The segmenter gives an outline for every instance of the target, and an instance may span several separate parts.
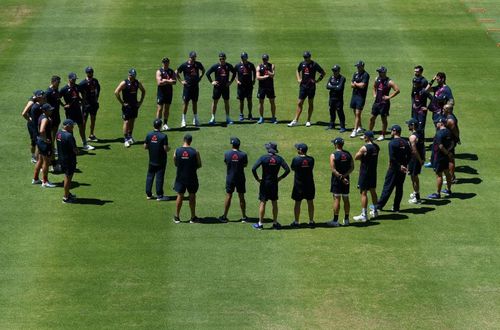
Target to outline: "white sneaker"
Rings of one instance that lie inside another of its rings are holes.
[[[381,135],[375,140],[380,141],[384,141],[385,140],[385,136],[383,135]]]
[[[297,125],[297,122],[294,120],[293,120],[286,126],[291,127],[293,127]]]
[[[193,121],[193,125],[197,127],[199,126],[199,122],[198,119],[194,118]]]
[[[340,225],[338,221],[337,221],[332,220],[326,223],[328,225],[326,226],[335,227],[339,227]]]
[[[168,201],[170,200],[168,196],[160,196],[162,197],[157,197],[156,200],[159,201]]]
[[[421,201],[415,197],[413,197],[409,199],[408,202],[408,203],[413,204],[421,204]]]
[[[131,145],[135,143],[135,141],[132,136],[131,136],[129,140],[129,144]]]
[[[352,138],[356,137],[356,130],[353,130],[351,134],[350,133],[350,138]]]
[[[356,131],[357,135],[358,134],[364,133],[365,129],[361,127],[359,127]]]
[[[410,199],[412,199],[416,197],[416,193],[414,192],[413,191],[410,195]]]
[[[306,122],[305,127],[310,127],[311,126],[311,122],[307,121],[309,122]]]
[[[124,145],[125,148],[129,148],[130,146],[130,141],[129,140],[125,140]]]
[[[166,124],[165,123],[162,127],[162,131],[163,129],[165,131],[169,129],[168,125]]]
[[[41,184],[43,182],[39,179],[35,180],[36,179],[32,179],[32,183],[33,185],[37,184]]]
[[[181,128],[185,128],[186,126],[186,124],[185,120],[182,120],[181,123]]]
[[[84,150],[93,150],[96,148],[88,144],[85,144],[83,147]]]
[[[371,219],[373,219],[377,217],[379,216],[377,215],[379,215],[377,210],[373,209],[371,210],[370,210],[369,214]]]
[[[34,157],[31,158],[31,163],[36,164],[37,163],[37,159]]]
[[[42,183],[41,187],[42,185],[42,188],[52,188],[56,187],[56,185],[51,183],[52,182],[46,181],[48,182]]]
[[[354,216],[353,219],[354,221],[358,221],[365,222],[367,221],[367,216],[363,214],[358,215],[360,216]]]

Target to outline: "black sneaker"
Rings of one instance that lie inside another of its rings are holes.
[[[196,223],[200,223],[200,219],[199,218],[195,216],[196,217],[191,218],[189,222],[192,224]]]
[[[218,218],[219,222],[223,223],[227,223],[228,221],[228,220],[226,216],[223,215]]]
[[[244,216],[246,217],[243,217],[239,220],[243,223],[247,223],[248,221],[248,217]]]
[[[280,230],[282,227],[280,223],[278,222],[274,223],[274,225],[273,223],[272,228],[276,230]]]
[[[290,227],[295,229],[300,227],[299,223],[295,221],[293,221],[290,225]]]
[[[69,197],[67,198],[63,197],[62,200],[62,202],[66,204],[75,203],[75,199]]]
[[[175,224],[179,224],[181,221],[179,217],[175,216],[174,215],[173,220]]]
[[[315,224],[316,225],[314,221],[310,221],[308,224],[309,227],[311,228],[315,228]]]
[[[73,193],[69,193],[68,198],[72,199],[76,199],[77,196],[72,194]]]

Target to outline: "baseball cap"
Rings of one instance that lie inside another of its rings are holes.
[[[158,118],[154,120],[153,125],[154,128],[158,129],[160,128],[162,124],[162,120],[159,118]]]
[[[270,153],[277,153],[279,152],[277,148],[277,144],[274,142],[268,142],[270,143],[266,143],[265,146],[266,150]]]
[[[224,52],[220,52],[219,54],[219,58],[226,58],[226,54]]]
[[[46,103],[44,104],[43,104],[41,108],[43,112],[44,111],[51,111],[55,108],[50,105],[51,104]]]
[[[192,135],[190,134],[186,134],[183,139],[185,141],[190,143],[192,140]]]
[[[35,97],[43,97],[45,95],[45,91],[41,90],[35,90],[33,93]]]
[[[77,78],[77,77],[76,73],[72,72],[68,74],[68,79],[71,80],[76,80]]]
[[[63,126],[74,126],[74,124],[75,124],[73,120],[69,119],[67,119],[63,121]]]
[[[344,139],[340,137],[337,137],[334,139],[330,141],[335,145],[343,145],[344,143]]]
[[[238,146],[240,145],[240,141],[238,137],[231,137],[230,140],[230,144],[234,146]]]
[[[165,57],[162,59],[162,63],[169,63],[170,61],[171,60],[167,57]]]
[[[94,71],[92,67],[91,66],[88,66],[87,68],[86,66],[85,73],[93,73]]]
[[[385,73],[387,72],[387,68],[383,66],[381,66],[375,70],[380,73]]]
[[[246,52],[242,52],[241,54],[241,58],[244,59],[248,59],[248,54]]]
[[[52,83],[57,81],[61,81],[61,77],[57,76],[58,75],[54,75],[51,77],[51,81]]]
[[[303,151],[301,152],[306,153],[308,150],[308,146],[304,143],[298,143],[294,145],[297,150]]]
[[[336,64],[337,65],[335,65],[331,68],[333,69],[331,70],[336,72],[340,71],[341,67],[340,66]]]
[[[407,125],[417,125],[419,123],[416,119],[412,118],[407,121],[406,122]]]
[[[306,58],[310,58],[312,56],[310,51],[306,51],[303,53],[303,57]]]
[[[365,62],[361,60],[360,60],[353,66],[360,67],[358,66],[363,66],[364,67],[365,66]]]
[[[369,138],[367,139],[372,139],[374,138],[374,134],[373,131],[370,131],[368,130],[364,132],[364,137]]]
[[[189,54],[189,57],[192,58],[197,57],[197,53],[195,51],[191,51]]]
[[[402,130],[400,126],[396,124],[391,127],[391,131],[394,130],[397,132],[401,133],[401,129]]]
[[[269,55],[267,54],[263,54],[262,57],[263,60],[269,60]]]
[[[129,76],[136,77],[137,73],[135,69],[133,68],[131,68],[128,73]]]

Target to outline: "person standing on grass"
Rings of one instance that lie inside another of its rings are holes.
[[[245,194],[246,192],[246,180],[244,170],[248,163],[248,158],[246,153],[240,150],[240,140],[236,137],[231,137],[230,141],[232,149],[224,153],[224,161],[226,165],[226,195],[224,205],[224,211],[223,215],[219,217],[219,221],[224,223],[228,221],[227,216],[231,203],[234,191],[236,190],[238,194],[242,215],[241,222],[247,222]]]
[[[38,119],[42,113],[41,107],[45,102],[45,92],[42,90],[36,90],[33,94],[29,99],[21,114],[27,123],[27,127],[30,138],[31,162],[36,165],[37,161],[36,144],[37,132],[38,132],[37,127]]]
[[[85,70],[86,78],[80,82],[79,86],[82,96],[83,106],[84,130],[89,117],[90,115],[90,134],[87,141],[97,142],[98,140],[95,135],[94,130],[95,130],[96,116],[99,107],[100,85],[98,80],[94,76],[94,72],[93,68],[89,66]]]
[[[432,111],[433,115],[432,117],[433,121],[437,120],[443,113],[443,109],[444,105],[449,104],[453,106],[455,102],[452,92],[450,88],[446,83],[446,74],[443,72],[438,72],[434,77],[429,83],[426,88],[427,91],[434,93],[432,100],[428,108]],[[436,80],[438,86],[432,86]]]
[[[441,192],[445,194],[448,198],[451,194],[451,190],[452,180],[449,169],[449,165],[453,158],[451,150],[453,147],[453,138],[450,130],[446,127],[447,119],[443,117],[436,119],[435,124],[437,128],[432,147],[432,166],[436,175],[436,180],[437,192],[431,194],[426,198],[433,199],[441,199]],[[447,185],[447,189],[442,190],[443,180],[443,174],[445,174]]]
[[[459,144],[461,144],[460,135],[460,131],[458,125],[458,118],[454,115],[453,110],[454,107],[450,104],[446,104],[443,108],[444,113],[444,117],[447,119],[446,126],[450,131],[452,138],[452,147],[450,150],[452,157],[449,165],[449,169],[451,177],[452,182],[454,185],[457,181],[455,174],[455,147]]]
[[[384,186],[382,192],[375,209],[377,211],[383,209],[394,189],[396,190],[392,211],[396,212],[400,212],[400,204],[402,199],[404,182],[408,171],[408,164],[411,154],[411,149],[409,143],[401,137],[401,127],[398,125],[392,125],[391,132],[392,140],[388,143],[389,155],[389,166],[385,177]]]
[[[329,91],[329,107],[330,121],[327,130],[333,129],[335,125],[336,116],[338,113],[340,127],[339,132],[343,134],[346,130],[345,126],[344,101],[344,89],[346,80],[345,77],[340,74],[340,69],[341,69],[339,65],[334,65],[332,68],[333,74],[328,81],[326,87]]]
[[[74,123],[78,125],[79,132],[82,142],[84,150],[94,150],[95,148],[87,143],[85,132],[84,120],[82,110],[82,99],[80,93],[80,86],[76,83],[77,77],[76,73],[71,72],[68,76],[68,84],[63,87],[60,91],[60,94],[64,101],[63,106],[65,110],[66,119],[71,119]]]
[[[330,191],[333,195],[333,211],[334,215],[332,220],[326,223],[329,226],[336,227],[340,226],[338,221],[340,209],[340,201],[342,197],[344,205],[344,210],[345,214],[343,223],[345,227],[349,225],[350,202],[349,198],[350,182],[350,175],[354,169],[354,162],[350,153],[343,149],[344,141],[342,138],[338,137],[331,141],[334,144],[335,150],[330,156],[331,182]]]
[[[305,51],[303,55],[304,61],[301,62],[297,68],[296,75],[297,80],[300,86],[296,112],[294,119],[288,124],[289,127],[296,126],[302,112],[305,99],[308,98],[308,109],[307,120],[305,126],[310,128],[312,114],[314,110],[314,100],[316,89],[316,84],[322,80],[326,73],[319,64],[311,59],[312,54],[308,51]],[[320,75],[316,80],[316,73],[318,72]]]
[[[385,136],[388,124],[387,123],[387,117],[389,116],[390,106],[390,100],[400,93],[400,89],[387,75],[387,67],[382,66],[377,69],[378,75],[374,83],[373,88],[373,95],[375,99],[372,109],[371,116],[369,124],[369,130],[372,131],[374,127],[377,116],[381,115],[382,125],[381,135],[377,139],[377,141],[381,141],[385,140]],[[392,88],[393,92],[392,94],[389,94]]]
[[[298,155],[292,159],[291,168],[295,173],[294,178],[294,183],[291,197],[295,201],[294,208],[294,221],[289,225],[293,228],[298,228],[301,208],[301,203],[304,198],[307,202],[309,219],[309,224],[312,228],[315,224],[314,219],[314,209],[315,187],[313,174],[314,164],[314,158],[308,155],[307,156],[308,146],[304,143],[299,143],[295,145]]]
[[[52,138],[55,142],[55,137],[59,129],[61,123],[60,110],[61,100],[60,102],[61,97],[59,91],[59,87],[61,79],[59,76],[55,75],[51,77],[51,82],[45,93],[46,93],[46,100],[54,109],[52,113]]]
[[[266,97],[269,99],[271,109],[271,123],[276,124],[278,123],[276,117],[275,92],[274,88],[275,66],[269,62],[269,54],[262,54],[262,63],[258,65],[256,77],[259,83],[257,97],[259,100],[259,111],[260,117],[257,124],[261,124],[264,123],[264,101]]]
[[[422,89],[424,89],[425,90],[428,84],[427,80],[423,75],[424,68],[420,65],[418,65],[414,67],[414,76],[412,80],[411,102],[412,106],[411,113],[411,117],[417,119],[416,116],[415,109],[413,105],[415,102],[414,96]],[[426,102],[425,105],[423,106],[426,106]]]
[[[36,141],[36,145],[38,150],[38,159],[34,171],[34,176],[32,180],[32,184],[40,184],[44,188],[53,188],[57,186],[48,181],[48,171],[53,150],[52,145],[52,127],[51,116],[53,109],[51,105],[46,103],[41,106],[42,113],[38,120],[38,133]],[[42,180],[39,179],[40,169],[42,172]]]
[[[197,171],[202,165],[201,158],[199,152],[191,146],[192,141],[192,137],[190,134],[186,134],[183,139],[183,143],[182,147],[177,148],[174,154],[174,163],[177,169],[175,178],[174,189],[177,193],[176,204],[176,212],[174,218],[174,223],[180,223],[180,213],[182,206],[185,192],[188,191],[189,197],[189,204],[191,215],[190,223],[198,223],[199,219],[196,215],[196,196],[199,186]]]
[[[57,146],[59,163],[60,163],[62,172],[64,173],[64,195],[62,201],[64,203],[74,203],[77,196],[70,193],[72,178],[76,169],[78,150],[76,146],[76,142],[73,135],[74,122],[70,119],[66,119],[63,123],[62,129],[57,132],[56,137]]]
[[[190,101],[192,102],[193,120],[193,126],[199,126],[199,123],[197,111],[197,105],[199,94],[199,83],[205,73],[205,69],[201,62],[197,61],[196,62],[197,54],[194,50],[189,53],[189,59],[184,63],[180,65],[176,71],[176,78],[183,86],[183,106],[181,124],[181,128],[186,128],[186,117],[188,106]],[[180,78],[182,73],[184,79]]]
[[[421,172],[421,169],[424,163],[425,151],[424,139],[420,129],[419,128],[419,123],[416,119],[412,118],[406,122],[410,131],[409,142],[411,149],[411,158],[408,165],[408,172],[411,178],[413,188],[413,192],[410,194],[410,198],[408,202],[411,204],[420,204],[421,202],[420,190],[419,177],[418,177]]]
[[[260,230],[263,229],[263,222],[265,214],[265,209],[267,201],[270,200],[272,204],[273,222],[273,229],[280,230],[282,225],[277,221],[278,211],[278,183],[290,173],[290,168],[284,159],[277,154],[278,152],[277,144],[273,142],[270,142],[264,145],[268,153],[260,157],[252,168],[252,173],[256,181],[259,182],[259,198],[260,202],[259,207],[259,219],[258,223],[253,224],[253,228]],[[258,176],[257,171],[258,167],[262,167],[262,179]],[[282,175],[278,177],[278,175],[281,167],[284,171]]]
[[[241,62],[235,65],[235,70],[237,74],[236,78],[237,88],[237,96],[239,100],[240,106],[240,110],[239,121],[244,121],[244,107],[245,99],[247,100],[248,118],[249,120],[253,120],[252,111],[252,99],[253,87],[255,83],[256,79],[256,69],[253,63],[248,61],[248,54],[245,52],[241,52]]]
[[[170,61],[168,57],[162,58],[162,66],[156,71],[157,93],[157,106],[156,119],[163,119],[163,125],[162,130],[169,130],[168,124],[169,114],[173,96],[173,85],[175,85],[177,81],[176,75],[174,71],[169,67]]]
[[[114,92],[116,97],[122,106],[123,131],[124,139],[124,146],[127,148],[135,142],[133,138],[133,132],[135,121],[138,115],[138,111],[143,102],[146,92],[141,82],[136,79],[137,74],[136,70],[133,68],[128,71],[128,78],[122,81],[117,87]],[[141,94],[140,100],[138,102],[137,96],[139,90]]]
[[[152,188],[153,182],[156,178],[156,201],[167,201],[170,199],[166,196],[164,196],[163,186],[166,166],[167,162],[167,153],[170,149],[168,143],[168,137],[160,131],[162,126],[162,120],[158,118],[154,120],[153,125],[154,130],[148,133],[145,139],[144,148],[148,150],[149,158],[149,163],[146,181],[146,191],[147,199],[150,200],[154,198],[152,194]]]
[[[365,104],[367,91],[369,82],[370,76],[364,69],[365,63],[361,60],[354,65],[357,67],[357,71],[353,75],[351,82],[352,94],[350,106],[353,111],[355,116],[354,127],[350,137],[353,138],[358,134],[362,133],[363,131],[361,120],[361,115]]]
[[[221,97],[223,98],[226,116],[226,124],[230,125],[234,123],[229,116],[230,108],[229,100],[230,96],[230,86],[235,78],[235,71],[233,65],[226,62],[226,54],[222,51],[219,55],[219,63],[214,64],[206,73],[207,78],[213,86],[213,93],[212,98],[213,100],[211,110],[211,118],[208,125],[215,125],[215,116],[218,102]],[[213,72],[216,75],[214,80],[211,76]],[[229,77],[231,73],[231,78]]]

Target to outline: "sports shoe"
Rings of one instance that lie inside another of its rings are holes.
[[[39,179],[32,179],[32,183],[33,185],[37,184],[41,184],[43,182]]]
[[[175,216],[173,217],[173,221],[175,224],[179,224],[181,221],[179,217]]]
[[[293,221],[290,225],[290,227],[296,229],[300,227],[299,223],[297,221]]]
[[[339,227],[340,225],[338,221],[331,220],[331,221],[326,222],[327,226],[332,227]]]
[[[97,142],[98,140],[96,136],[94,135],[90,135],[87,140],[88,141],[93,142]]]
[[[232,119],[228,117],[226,120],[226,124],[229,125],[231,125],[235,123],[231,120]]]
[[[159,196],[155,199],[158,201],[168,201],[170,200],[168,196]]]
[[[377,209],[372,209],[369,211],[369,215],[371,219],[377,218],[379,214]]]
[[[432,167],[432,163],[430,162],[428,162],[424,164],[424,167],[427,168],[431,168]]]
[[[272,228],[276,230],[280,230],[282,227],[280,223],[278,222],[274,223],[273,222]]]
[[[315,228],[315,224],[316,225],[314,221],[309,221],[308,226],[311,228]]]
[[[130,140],[126,139],[128,140],[125,140],[124,145],[125,148],[129,148],[131,144],[130,145]]]
[[[307,121],[305,125],[305,127],[310,127],[311,126],[311,122]]]
[[[31,157],[31,163],[36,164],[37,162],[37,161],[36,157]]]
[[[195,216],[196,217],[191,218],[189,222],[189,223],[193,224],[198,223],[200,223],[200,219],[199,218]]]
[[[409,197],[410,197],[410,199],[417,197],[416,196],[416,192],[412,192]]]
[[[253,115],[252,117],[252,113],[249,113],[248,116],[248,118],[246,119],[250,120],[254,120]]]
[[[76,199],[77,196],[72,194],[73,193],[69,193],[68,198],[75,199]]]
[[[286,126],[291,127],[298,125],[296,124],[298,123],[294,120],[293,120]]]
[[[354,221],[358,221],[365,222],[367,221],[367,216],[363,214],[358,215],[360,216],[354,216],[353,219]]]
[[[192,123],[193,123],[194,126],[197,127],[200,125],[199,122],[200,121],[196,118],[194,118]]]
[[[156,198],[153,196],[146,196],[147,200],[153,200]]]
[[[458,180],[455,175],[453,175],[451,181],[452,184],[457,184],[458,182]]]
[[[187,121],[183,120],[181,122],[181,128],[185,128],[187,125],[186,126],[186,122]]]
[[[385,136],[383,135],[381,135],[375,140],[380,141],[384,141],[385,140]]]
[[[57,186],[49,181],[47,181],[41,184],[42,188],[53,188]]]
[[[349,226],[350,222],[349,224],[349,220],[347,217],[345,220],[344,218],[343,226]]]
[[[257,122],[257,124],[261,124],[264,123],[264,118],[262,117],[261,116]]]
[[[63,197],[62,199],[62,203],[67,204],[74,203],[77,201],[73,198],[69,197],[67,198]]]
[[[330,124],[331,125],[329,125],[324,129],[326,130],[330,130],[334,129],[334,126]]]
[[[361,127],[358,127],[358,129],[356,131],[357,135],[358,134],[364,133],[365,129]]]
[[[215,119],[212,119],[207,123],[212,126],[215,125],[216,121],[215,123]]]
[[[86,145],[83,145],[83,149],[88,151],[89,150],[93,150],[96,148],[88,144],[84,144]]]
[[[400,209],[396,209],[394,206],[391,208],[391,212],[398,213],[400,212]]]
[[[245,223],[249,222],[248,221],[248,217],[244,216],[246,217],[242,217],[240,220],[240,222]]]
[[[439,199],[441,198],[440,194],[436,193],[435,193],[428,195],[427,198],[430,199]]]
[[[134,144],[135,142],[135,141],[132,136],[130,136],[129,141],[130,145]]]
[[[259,223],[256,223],[252,225],[253,228],[258,230],[262,230],[263,229],[263,225],[259,225]]]
[[[222,215],[218,218],[219,222],[223,223],[227,223],[228,221],[227,217],[223,215]]]
[[[421,204],[421,200],[416,198],[415,196],[411,198],[408,201],[408,203],[413,204]]]
[[[350,138],[355,138],[357,134],[356,135],[356,130],[353,129],[352,133],[350,134]]]
[[[451,190],[447,189],[444,189],[440,192],[442,193],[448,197],[452,194]]]
[[[162,130],[167,131],[169,128],[167,124],[166,123],[162,126]]]
[[[239,115],[239,120],[240,122],[244,121],[244,116],[241,112]]]
[[[346,128],[342,127],[339,129],[339,133],[343,133],[347,131]]]
[[[270,122],[273,124],[278,124],[278,122],[276,118],[277,117],[272,117]]]

